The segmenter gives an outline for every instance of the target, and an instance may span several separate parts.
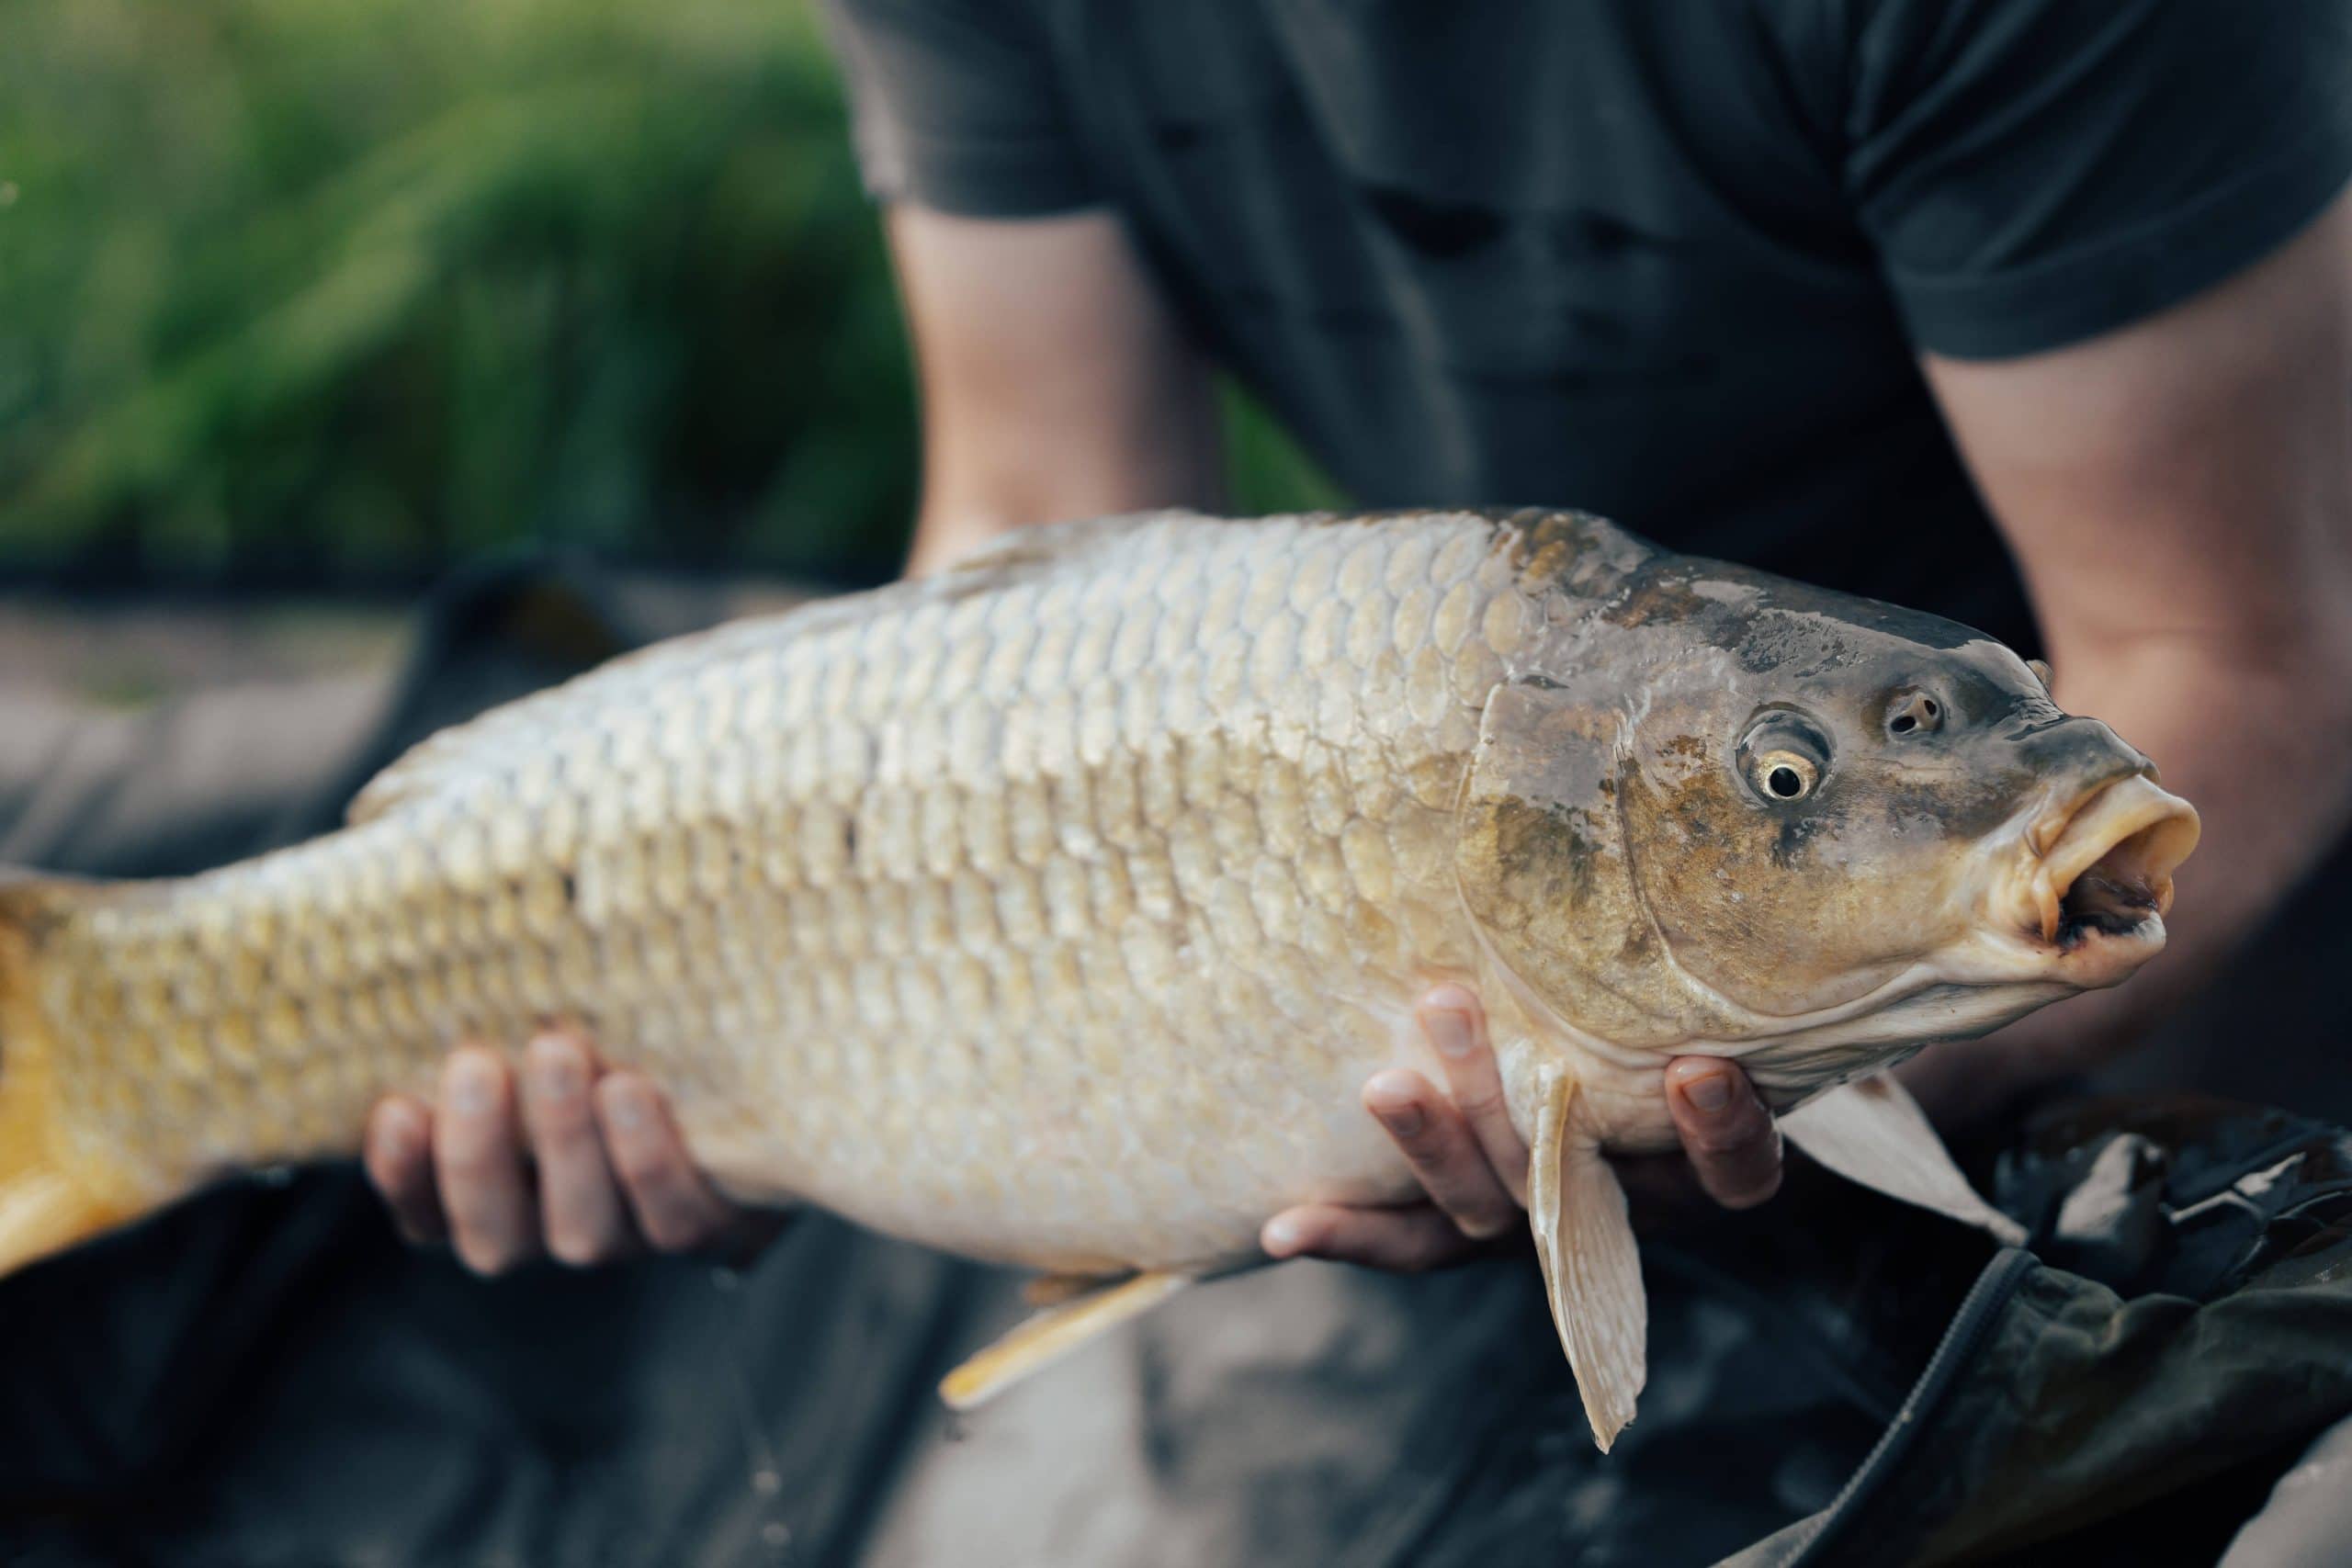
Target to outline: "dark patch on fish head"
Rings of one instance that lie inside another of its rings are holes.
[[[1603,519],[1584,513],[1533,509],[1485,513],[1498,527],[1498,547],[1507,553],[1521,588],[1541,599],[1600,600],[1617,593],[1659,556],[1653,546]]]
[[[1945,651],[1984,640],[1982,634],[1958,623],[1880,602],[1836,592],[1728,563],[1657,553],[1630,580],[1607,611],[1606,619],[1621,627],[1657,629],[1684,647],[1729,650],[1745,669],[1757,672],[1791,668],[1828,668],[1893,642]]]

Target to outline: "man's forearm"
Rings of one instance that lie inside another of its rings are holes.
[[[910,578],[928,576],[997,538],[1035,520],[969,511],[950,512],[927,508],[918,517],[903,574]]]
[[[1223,467],[1208,368],[1156,289],[1115,215],[1105,210],[1050,219],[999,221],[956,218],[904,206],[891,209],[888,229],[914,344],[923,403],[923,502],[907,570],[922,576],[1019,525],[1164,506],[1214,504]]]
[[[2205,818],[2205,840],[2179,874],[2171,951],[2120,990],[2063,1002],[1975,1046],[1929,1052],[1913,1066],[1954,1115],[2042,1077],[2077,1069],[2132,1044],[2154,1019],[2220,966],[2341,830],[2352,782],[2352,193],[2263,261],[2161,314],[2080,344],[2017,361],[1966,363],[1928,357],[1924,367],[1989,506],[2018,561],[2049,646],[2063,707],[2105,720],[2158,763],[2168,786],[2195,803]]]

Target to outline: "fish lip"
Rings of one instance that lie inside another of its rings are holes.
[[[2074,983],[2086,987],[2115,983],[2163,947],[2164,918],[2173,901],[2173,873],[2195,848],[2201,829],[2194,807],[2158,787],[2149,769],[2137,768],[2098,781],[2030,823],[2023,836],[2024,861],[2006,899],[2009,922],[2021,930],[2028,944]]]

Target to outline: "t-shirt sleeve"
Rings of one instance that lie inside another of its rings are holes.
[[[1956,358],[2002,358],[2063,346],[2158,311],[2257,261],[2314,219],[2352,176],[2352,0],[1857,0],[1845,133],[1845,181],[1916,344]]]
[[[964,217],[1041,217],[1096,204],[1100,199],[1071,128],[1043,19],[1017,0],[824,0],[826,20],[848,85],[856,152],[867,188],[880,201],[905,201]]]

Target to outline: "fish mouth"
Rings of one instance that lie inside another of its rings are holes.
[[[2173,874],[2198,843],[2201,827],[2193,807],[2163,790],[2146,773],[2135,773],[2101,783],[2030,825],[2024,840],[2029,858],[2015,897],[2017,920],[2043,951],[2060,959],[2086,985],[2112,984],[2163,947],[2164,917],[2173,903]]]

